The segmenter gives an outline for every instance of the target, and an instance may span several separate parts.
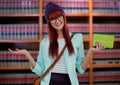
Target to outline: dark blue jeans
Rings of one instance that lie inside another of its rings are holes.
[[[48,85],[71,85],[70,80],[68,74],[62,74],[56,73],[52,73],[51,76],[50,84]]]

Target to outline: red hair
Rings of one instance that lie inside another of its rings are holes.
[[[65,40],[69,54],[70,55],[72,55],[74,53],[74,49],[71,41],[68,29],[66,20],[66,16],[64,15],[63,11],[57,10],[51,13],[50,14],[48,17],[49,20],[54,19],[61,15],[63,15],[64,19],[64,24],[65,22],[63,29],[62,28],[64,39],[65,37]],[[48,33],[50,41],[49,51],[49,55],[53,57],[56,57],[58,54],[58,44],[57,40],[58,36],[57,32],[51,25],[49,21],[48,23]]]

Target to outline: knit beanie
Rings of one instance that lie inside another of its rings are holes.
[[[63,13],[64,13],[63,9],[61,9],[63,8],[58,5],[52,2],[50,2],[46,5],[45,10],[45,18],[47,22],[48,18],[48,17],[50,13],[54,11],[59,10],[63,11]]]

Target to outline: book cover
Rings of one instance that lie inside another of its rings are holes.
[[[100,42],[104,44],[103,45],[107,48],[113,48],[114,44],[114,36],[113,35],[101,34],[94,34],[93,37],[93,46],[97,45],[96,44],[96,42]]]

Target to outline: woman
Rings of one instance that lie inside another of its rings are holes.
[[[38,76],[42,75],[45,71],[51,64],[59,53],[60,53],[62,49],[66,42],[67,48],[61,58],[51,71],[48,73],[46,77],[42,80],[40,85],[79,85],[78,78],[77,80],[76,67],[79,73],[84,73],[88,66],[89,65],[90,55],[93,51],[97,51],[101,50],[105,48],[102,43],[98,42],[97,44],[96,42],[96,48],[90,47],[86,55],[86,57],[84,57],[84,50],[82,38],[82,34],[75,34],[71,41],[70,37],[72,33],[69,33],[67,26],[66,17],[64,12],[62,8],[58,5],[54,3],[50,2],[49,2],[46,7],[45,10],[45,19],[47,20],[48,26],[48,37],[46,37],[41,41],[40,46],[39,54],[36,63],[34,60],[27,50],[25,49],[19,50],[21,49],[17,49],[14,51],[10,49],[9,50],[10,52],[18,54],[24,54],[27,58],[29,61],[31,65],[31,70],[37,74]]]

